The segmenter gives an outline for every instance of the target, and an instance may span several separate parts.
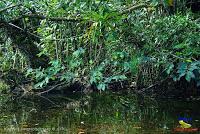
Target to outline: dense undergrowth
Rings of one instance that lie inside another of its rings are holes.
[[[0,70],[2,74],[2,79],[11,70],[17,70],[26,74],[27,79],[31,79],[34,84],[34,89],[42,89],[47,86],[62,83],[69,85],[73,83],[78,82],[87,87],[92,86],[100,90],[105,90],[109,88],[110,83],[128,81],[129,84],[134,82],[139,87],[147,87],[153,85],[166,79],[171,77],[174,81],[178,81],[183,77],[189,82],[193,80],[198,87],[200,83],[200,25],[198,13],[192,13],[190,9],[186,7],[185,2],[179,1],[174,5],[168,1],[164,1],[160,3],[154,0],[150,1],[122,1],[118,0],[108,1],[86,1],[75,0],[73,1],[55,0],[51,1],[47,0],[43,1],[38,0],[34,1],[27,0],[20,2],[14,0],[0,1],[0,45]],[[37,56],[33,55],[37,51]]]

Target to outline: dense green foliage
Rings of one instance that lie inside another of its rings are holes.
[[[188,81],[195,80],[198,86],[200,83],[200,33],[200,26],[198,18],[198,14],[194,14],[184,7],[184,2],[178,1],[173,16],[168,8],[170,6],[169,1],[164,1],[160,3],[154,0],[150,1],[142,1],[138,0],[134,1],[126,0],[128,1],[113,0],[109,1],[99,0],[92,1],[88,0],[83,1],[79,0],[70,1],[60,0],[37,0],[33,1],[29,0],[25,0],[21,2],[14,0],[0,1],[0,27],[1,33],[0,37],[1,43],[0,50],[0,70],[3,72],[13,69],[21,70],[34,80],[35,84],[35,88],[42,88],[53,82],[57,81],[70,84],[78,81],[87,87],[93,85],[100,90],[105,90],[110,83],[123,81],[126,80],[130,82],[134,80],[138,84],[143,84],[138,81],[145,81],[146,85],[148,86],[168,77],[172,78],[176,81],[184,77]],[[32,47],[23,49],[23,39],[18,37],[12,38],[16,32],[9,32],[9,26],[12,31],[19,31],[26,35],[25,41],[33,40],[34,44],[39,50],[38,57],[46,56],[50,59],[46,61],[49,67],[40,67],[36,68],[31,66],[31,56]],[[148,85],[146,81],[151,81]]]

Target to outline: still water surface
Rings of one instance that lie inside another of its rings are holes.
[[[115,93],[93,94],[87,96],[76,93],[68,97],[62,96],[53,96],[49,98],[36,96],[38,97],[14,100],[6,100],[4,96],[1,96],[0,131],[0,133],[26,134],[98,134],[165,134],[178,133],[174,132],[174,128],[179,127],[179,123],[178,120],[180,117],[189,118],[189,123],[192,124],[192,128],[200,127],[200,100],[192,101],[180,99],[165,99],[155,100],[154,98],[137,96],[130,93]]]

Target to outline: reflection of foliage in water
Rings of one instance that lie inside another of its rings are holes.
[[[55,104],[50,104],[41,99],[37,98],[33,101],[34,100],[23,100],[7,101],[10,99],[2,96],[1,97],[0,133],[4,133],[3,128],[6,130],[11,130],[7,133],[26,133],[32,132],[39,133],[57,133],[59,128],[60,133],[76,133],[80,131],[84,131],[88,133],[126,133],[131,134],[135,133],[142,134],[148,132],[149,134],[166,133],[170,133],[173,128],[179,125],[178,122],[178,116],[190,117],[194,120],[191,123],[193,127],[198,127],[199,113],[195,109],[199,107],[199,103],[193,101],[192,105],[190,102],[182,101],[172,101],[174,100],[163,101],[161,100],[157,101],[151,98],[143,96],[137,96],[130,93],[129,94],[113,93],[105,94],[92,94],[88,97],[84,97],[79,94],[75,94],[70,97],[74,99],[74,101],[69,101],[69,98],[65,98],[64,96],[58,100],[54,99]],[[21,130],[18,132],[17,129]]]

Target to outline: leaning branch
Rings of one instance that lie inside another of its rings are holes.
[[[21,28],[20,27],[15,25],[11,23],[8,23],[9,26],[16,28],[20,30],[33,36],[37,38],[43,38],[39,36],[28,31],[29,30],[23,30],[25,29]]]
[[[16,20],[24,18],[34,18],[41,19],[45,19],[49,21],[59,21],[57,22],[61,21],[76,22],[84,21],[85,20],[81,18],[77,18],[73,19],[75,18],[61,17],[50,17],[42,15],[36,14],[28,14],[24,15],[14,19],[13,21]],[[140,5],[136,5],[131,7],[127,9],[126,9],[120,13],[118,14],[121,15],[131,12],[131,11],[146,7],[148,6],[145,4],[138,4]]]

